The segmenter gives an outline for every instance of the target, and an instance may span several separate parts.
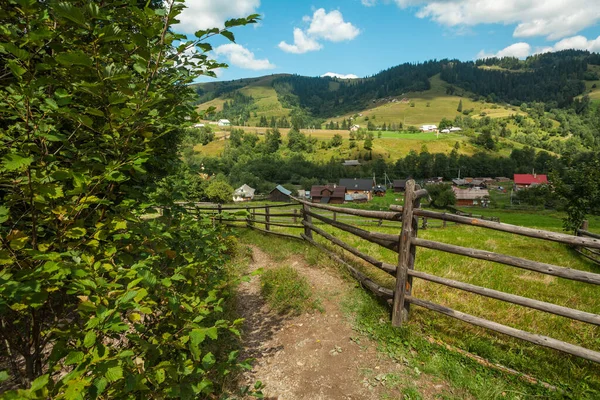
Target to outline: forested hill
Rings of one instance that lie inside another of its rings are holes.
[[[307,77],[295,75],[272,75],[269,80],[283,109],[302,109],[313,117],[328,118],[346,113],[363,110],[378,99],[394,96],[401,96],[405,93],[428,90],[431,77],[438,74],[448,84],[448,91],[464,90],[493,102],[501,102],[519,105],[523,102],[544,102],[551,108],[562,108],[571,106],[575,98],[585,92],[585,81],[592,81],[600,79],[597,72],[591,67],[600,65],[600,54],[585,51],[567,50],[559,52],[536,55],[523,60],[512,58],[492,58],[470,62],[454,60],[437,60],[414,64],[407,63],[387,69],[367,78],[352,80],[343,80],[326,77]],[[197,85],[197,89],[201,104],[219,97],[232,98],[234,92],[262,78],[250,79]]]

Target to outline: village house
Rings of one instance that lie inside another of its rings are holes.
[[[223,127],[231,126],[231,122],[227,119],[219,119],[217,123],[218,126]]]
[[[282,186],[281,185],[277,185],[275,189],[274,189],[269,193],[268,198],[270,201],[279,202],[289,202],[290,200],[290,195],[293,193]]]
[[[436,125],[423,125],[420,127],[420,131],[423,132],[436,132],[438,129]]]
[[[359,166],[361,165],[359,161],[357,160],[345,160],[342,165],[345,166]]]
[[[233,201],[236,202],[243,202],[250,201],[254,198],[255,190],[256,189],[252,188],[246,184],[245,184],[235,190],[233,196]]]
[[[357,199],[357,195],[366,195],[368,202],[372,199],[373,192],[372,192],[374,185],[373,179],[363,179],[351,178],[349,179],[340,179],[339,186],[342,186],[346,188],[346,194],[351,194],[353,199]]]
[[[404,192],[405,191],[406,183],[407,180],[394,180],[392,186],[395,193],[402,192]]]
[[[355,132],[359,130],[360,129],[360,125],[356,124],[355,124],[351,126],[350,129],[351,132]]]
[[[452,187],[456,197],[456,206],[479,206],[486,207],[489,203],[489,194],[488,190],[484,189],[461,189],[456,187]]]
[[[531,187],[532,186],[543,184],[548,184],[547,175],[541,174],[514,174],[514,179],[515,189],[517,190]]]
[[[312,186],[310,193],[311,200],[313,203],[332,204],[343,204],[345,200],[345,196],[346,188],[341,186],[321,185]]]

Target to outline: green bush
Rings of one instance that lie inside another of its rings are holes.
[[[0,9],[0,66],[4,74],[0,91],[0,305],[2,355],[14,361],[10,375],[19,390],[4,392],[3,399],[39,398],[76,399],[91,398],[199,398],[219,391],[224,378],[238,363],[236,354],[220,344],[233,342],[239,321],[229,322],[221,315],[226,285],[225,269],[227,242],[219,232],[171,205],[154,202],[158,182],[179,169],[179,148],[186,121],[199,118],[193,108],[194,92],[188,85],[200,74],[210,74],[219,64],[199,54],[187,57],[188,50],[199,45],[201,51],[211,50],[206,38],[220,33],[232,40],[230,31],[198,31],[194,42],[170,30],[183,6],[181,1],[145,2],[130,0],[106,2],[101,6],[89,1],[50,2],[17,0]],[[252,17],[234,21],[230,26],[254,22]],[[163,216],[152,218],[158,206],[166,206]],[[0,370],[1,381],[10,374]]]

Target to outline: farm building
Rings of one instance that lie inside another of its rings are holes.
[[[233,201],[236,202],[243,202],[252,200],[254,198],[255,190],[256,189],[252,188],[246,184],[245,184],[235,190],[233,196]]]
[[[231,122],[227,119],[220,119],[217,123],[218,126],[223,127],[227,126],[231,126]]]
[[[438,129],[436,125],[423,125],[420,127],[420,131],[425,132],[434,132]]]
[[[516,190],[520,189],[527,188],[533,185],[548,184],[547,175],[541,174],[514,174],[514,181]]]
[[[392,185],[394,192],[398,193],[399,192],[403,192],[405,191],[406,183],[407,180],[394,180]]]
[[[290,195],[293,193],[282,186],[281,185],[277,185],[275,189],[274,189],[269,193],[268,198],[270,201],[279,202],[289,202],[290,200]]]
[[[468,182],[464,179],[454,178],[456,179],[452,179],[452,181],[453,185],[458,186],[464,186],[468,185]]]
[[[350,129],[351,132],[355,132],[359,130],[360,129],[360,125],[355,124],[351,126]]]
[[[346,188],[341,186],[329,186],[331,185],[323,186],[316,185],[311,187],[310,195],[313,203],[334,204],[343,204],[345,199],[345,194]]]
[[[359,166],[361,165],[359,161],[357,160],[345,160],[342,165],[345,166]]]
[[[456,203],[457,206],[481,206],[486,207],[489,203],[489,194],[488,190],[484,189],[460,189],[456,187],[453,187],[457,202]]]
[[[497,177],[496,176],[495,181],[500,182],[509,182],[510,180],[510,178],[506,177]]]
[[[354,199],[355,195],[362,194],[367,196],[367,201],[370,201],[372,198],[372,192],[374,185],[373,179],[364,179],[353,178],[349,179],[340,179],[339,186],[342,186],[346,188],[346,193],[351,194]]]
[[[375,196],[381,197],[385,196],[386,192],[386,187],[382,185],[377,185],[373,190]]]

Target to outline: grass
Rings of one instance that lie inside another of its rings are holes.
[[[367,123],[367,118],[377,125],[395,123],[400,123],[417,126],[425,124],[438,124],[442,118],[448,118],[452,120],[462,114],[457,111],[458,105],[462,99],[463,110],[474,109],[471,115],[478,116],[483,112],[493,118],[504,117],[514,114],[523,114],[518,109],[485,102],[474,102],[469,97],[469,93],[459,90],[456,95],[446,95],[446,87],[450,85],[442,80],[437,74],[430,79],[431,87],[428,91],[406,93],[396,98],[407,98],[414,104],[414,108],[408,103],[395,102],[375,103],[372,108],[362,111],[360,116],[353,122],[366,127]],[[344,119],[348,119],[356,113],[352,113],[331,119],[340,122]]]
[[[413,307],[406,331],[419,344],[413,344],[419,352],[425,347],[431,352],[423,362],[437,374],[443,374],[448,379],[465,382],[458,384],[477,398],[491,398],[513,386],[512,378],[499,380],[495,388],[473,381],[472,371],[464,368],[464,357],[453,356],[449,359],[439,354],[440,349],[432,350],[427,338],[438,340],[540,379],[567,390],[573,398],[597,398],[600,394],[600,366],[584,360],[473,326],[424,309]],[[600,314],[600,300],[596,286],[544,275],[504,265],[418,248],[415,269],[439,276],[585,311]],[[568,319],[452,289],[417,279],[414,283],[414,296],[513,327],[552,337],[595,350],[600,351],[599,328]],[[474,227],[448,224],[448,228],[421,230],[418,237],[452,244],[481,249],[586,271],[600,273],[600,267],[583,259],[565,245]],[[562,232],[562,214],[554,211],[528,211],[474,208],[465,209],[469,213],[499,216],[502,222]],[[364,241],[342,231],[320,224],[322,228],[377,259],[393,264],[397,263],[398,255],[394,252]],[[357,263],[360,269],[380,284],[393,288],[394,278],[369,265]],[[376,319],[379,329],[386,331],[389,326],[389,309],[384,306],[378,311]],[[392,338],[398,331],[392,330],[384,335],[381,344],[397,352],[396,347],[404,343]],[[361,228],[386,233],[399,234],[401,224]],[[383,209],[399,196],[389,194],[379,200]],[[453,378],[447,376],[449,367],[463,371]],[[592,227],[600,227],[600,218],[595,217],[589,219]],[[303,246],[301,241],[293,246]],[[298,230],[286,232],[298,234]],[[328,244],[316,236],[318,241]],[[291,251],[278,248],[282,252]]]
[[[321,309],[318,300],[315,299],[310,285],[307,279],[303,276],[295,269],[289,266],[283,266],[268,270],[261,275],[261,294],[267,301],[271,308],[282,314],[289,314],[298,315],[308,311],[317,310]]]
[[[378,350],[409,368],[402,375],[386,377],[386,382],[401,387],[405,398],[418,398],[422,395],[414,384],[422,373],[439,378],[451,388],[444,398],[460,399],[467,398],[485,399],[562,398],[593,399],[598,397],[600,386],[600,370],[597,365],[468,325],[429,311],[413,307],[410,322],[400,329],[391,327],[389,316],[389,307],[382,304],[358,285],[345,299],[342,305],[356,331],[369,337],[377,343]],[[498,269],[488,262],[483,265],[451,259],[437,258],[440,254],[424,254],[419,249],[417,257],[417,269],[502,290],[517,283],[517,293],[547,300],[594,312],[600,311],[597,297],[592,290],[582,291],[583,284],[576,284],[570,288],[563,286],[565,282],[541,282],[531,273]],[[478,310],[483,317],[534,331],[545,330],[562,331],[558,338],[567,338],[600,348],[594,328],[586,331],[576,324],[561,324],[557,318],[539,319],[542,313],[523,311],[514,306],[504,307],[500,302],[486,303],[466,294],[416,281],[414,296],[449,305],[466,312]],[[250,241],[271,254],[305,254],[313,249],[306,243],[244,231],[240,236],[242,242]],[[445,241],[458,243],[475,239],[474,247],[496,246],[498,251],[507,251],[507,247],[513,247],[511,241],[502,244],[499,236],[486,236],[456,227],[452,229],[423,231],[421,237],[443,236]],[[559,387],[563,392],[553,392],[541,386],[527,383],[515,376],[479,364],[465,356],[437,344],[434,340],[441,340],[463,350],[482,356],[492,362],[507,366]],[[571,267],[585,268],[581,261],[567,250],[552,245],[538,249],[546,256],[545,261],[555,258],[571,262]],[[398,255],[368,244],[361,244],[361,250],[393,263]],[[523,238],[524,242],[517,242],[513,254],[532,248],[532,239]],[[378,280],[385,281],[387,276],[362,265],[362,269]],[[332,268],[332,261],[325,256],[318,263]],[[505,273],[516,275],[511,281],[503,279]],[[340,231],[335,235],[350,242]],[[586,302],[592,302],[587,306],[581,306]]]

